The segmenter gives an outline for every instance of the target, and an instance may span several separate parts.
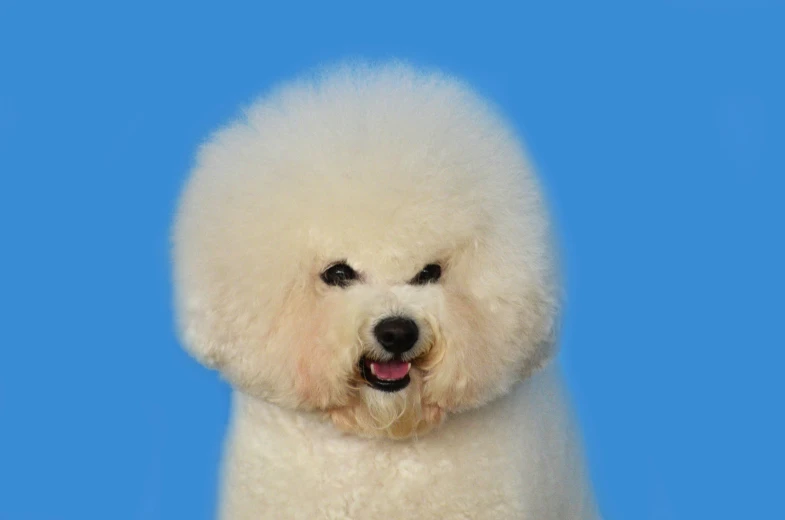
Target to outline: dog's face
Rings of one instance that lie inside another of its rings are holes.
[[[466,88],[451,80],[397,66],[378,69],[340,70],[316,83],[288,86],[250,109],[246,120],[222,130],[204,148],[181,201],[174,237],[175,279],[179,317],[185,344],[205,364],[218,368],[239,390],[286,407],[325,413],[341,429],[363,435],[401,438],[423,434],[441,422],[447,414],[475,407],[503,393],[550,357],[558,302],[545,216],[537,188],[518,143],[502,123]]]

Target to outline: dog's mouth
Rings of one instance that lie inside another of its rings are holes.
[[[410,362],[399,360],[381,361],[373,360],[363,356],[359,362],[360,373],[363,378],[372,388],[386,392],[395,392],[406,388],[411,381],[409,373],[411,366]]]

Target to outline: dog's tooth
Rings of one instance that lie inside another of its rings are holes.
[[[372,374],[372,375],[376,376],[375,363],[369,363],[370,370]]]
[[[411,368],[411,362],[407,362],[407,373]]]

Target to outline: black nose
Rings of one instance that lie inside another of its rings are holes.
[[[374,335],[381,346],[386,350],[395,354],[401,354],[411,349],[417,341],[419,336],[418,328],[415,322],[411,319],[399,317],[384,318],[374,327]]]

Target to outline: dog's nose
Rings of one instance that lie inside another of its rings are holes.
[[[400,317],[383,318],[374,328],[374,335],[381,346],[386,350],[394,354],[401,354],[411,349],[417,341],[419,336],[419,331],[415,322],[411,319]]]

